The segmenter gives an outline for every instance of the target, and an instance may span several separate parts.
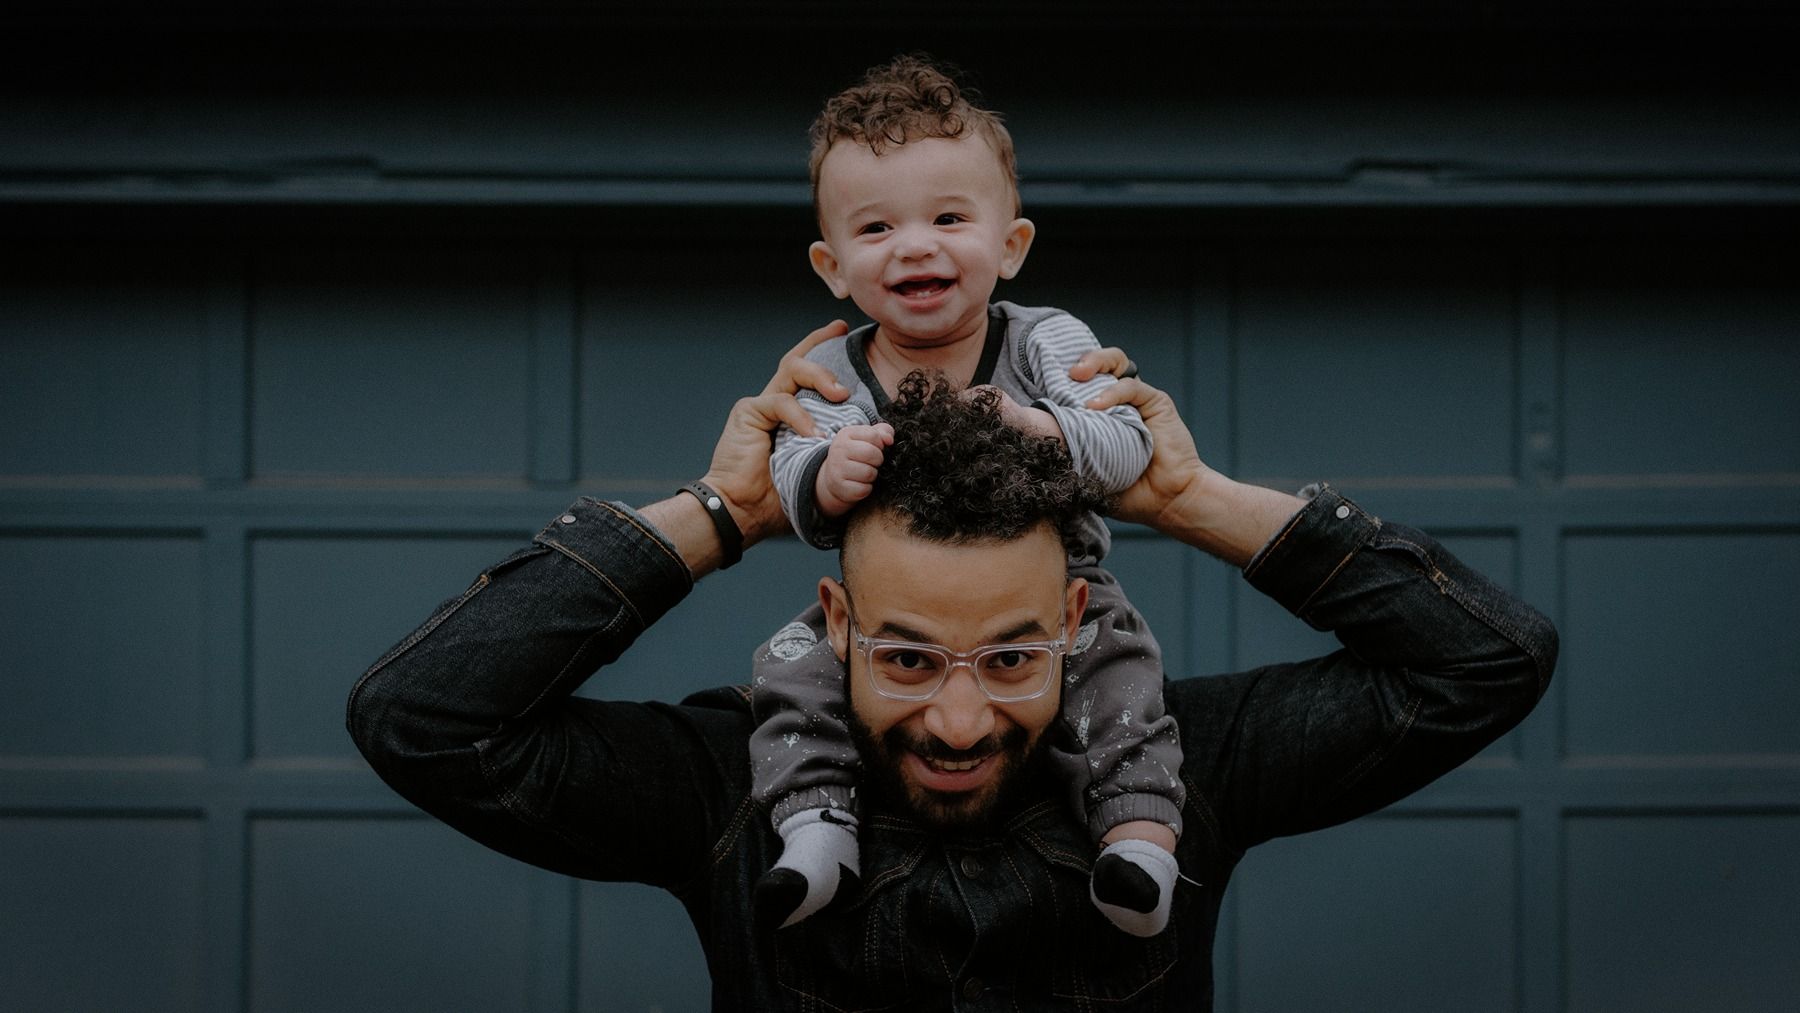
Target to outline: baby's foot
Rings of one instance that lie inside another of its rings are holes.
[[[759,930],[783,929],[808,917],[840,898],[853,896],[860,884],[860,862],[855,817],[843,809],[821,808],[802,811],[784,820],[777,830],[783,841],[783,852],[773,868],[757,881],[753,897],[754,917]]]
[[[1150,937],[1159,934],[1167,925],[1178,866],[1173,854],[1148,841],[1126,838],[1107,846],[1095,863],[1091,874],[1090,895],[1097,908],[1117,927],[1133,936]]]

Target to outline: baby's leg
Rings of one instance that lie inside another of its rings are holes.
[[[1062,761],[1076,805],[1101,850],[1089,888],[1096,906],[1123,931],[1144,937],[1160,933],[1167,924],[1178,868],[1172,852],[1179,838],[1185,793],[1179,774],[1181,758],[1178,732],[1162,701],[1163,672],[1159,648],[1149,630],[1105,571],[1085,570],[1078,574],[1090,579],[1090,603],[1073,653],[1067,658],[1062,712],[1067,741],[1051,753]]]
[[[854,771],[857,758],[848,727],[843,668],[825,636],[822,610],[815,604],[758,649],[753,657],[752,711],[758,723],[750,739],[754,796],[769,809],[774,826],[783,841],[783,851],[773,868],[759,879],[754,894],[755,919],[759,928],[770,929],[794,924],[857,889],[860,868],[854,804]]]

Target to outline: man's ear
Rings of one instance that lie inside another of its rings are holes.
[[[827,635],[838,659],[843,662],[847,657],[849,637],[848,594],[840,582],[830,577],[822,577],[818,586],[820,602],[825,618]]]
[[[809,249],[809,260],[814,271],[826,284],[836,298],[843,299],[849,295],[849,287],[842,274],[839,262],[829,244],[822,240],[811,243]]]
[[[1008,227],[1005,237],[999,269],[999,276],[1003,279],[1013,279],[1022,267],[1034,239],[1036,231],[1034,223],[1022,217],[1013,220]]]
[[[1073,647],[1079,632],[1089,597],[1090,590],[1088,582],[1083,578],[1076,577],[1069,580],[1065,593],[1065,629],[1068,644]]]

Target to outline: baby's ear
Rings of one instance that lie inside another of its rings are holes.
[[[848,285],[843,278],[839,262],[831,248],[824,240],[813,242],[809,248],[809,258],[812,268],[826,284],[836,298],[843,299],[849,295]]]
[[[999,276],[1003,279],[1013,279],[1022,267],[1035,236],[1035,224],[1028,219],[1021,217],[1013,220],[1007,228],[999,269]]]

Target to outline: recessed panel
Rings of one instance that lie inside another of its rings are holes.
[[[252,297],[251,409],[253,473],[258,477],[317,475],[522,478],[528,465],[533,310],[532,259],[511,253],[402,248],[334,249],[269,255],[259,261]]]
[[[483,848],[440,823],[423,819],[268,819],[255,820],[252,833],[248,1006],[263,1013],[316,1011],[386,1013],[399,1010],[529,1010],[532,967],[531,877],[542,873]]]
[[[586,262],[583,277],[579,461],[582,476],[609,481],[647,480],[671,489],[703,472],[733,403],[763,390],[783,354],[812,330],[842,316],[854,325],[861,321],[853,304],[835,301],[807,264],[806,239],[787,245],[710,245],[704,254],[689,248],[604,251]]]
[[[203,830],[197,818],[12,817],[0,819],[0,989],[6,1009],[106,1013],[119,1010],[185,1012],[203,1008],[206,942]]]
[[[186,537],[43,533],[0,535],[0,631],[0,669],[7,685],[30,690],[10,693],[0,712],[0,763],[6,758],[148,758],[195,757],[204,753],[202,724],[204,707],[202,549],[199,539]]]
[[[708,1009],[711,1004],[712,985],[696,932],[681,905],[668,892],[641,884],[584,882],[580,885],[576,951],[579,962],[576,1009],[624,1013],[652,1013]]]
[[[1790,1013],[1800,1001],[1800,984],[1794,961],[1800,943],[1800,816],[1789,814],[1684,815],[1571,818],[1566,829],[1567,1010],[1686,1013],[1693,1010],[1730,1010],[1736,1013]]]
[[[1510,1011],[1516,1009],[1518,892],[1515,822],[1501,818],[1369,818],[1314,834],[1275,840],[1252,850],[1237,871],[1239,1008],[1246,1010],[1427,1010]]]
[[[1304,479],[1492,478],[1514,474],[1516,304],[1511,265],[1501,256],[1472,249],[1295,245],[1246,253],[1238,285],[1236,326],[1239,474]]]
[[[1571,757],[1749,757],[1800,753],[1800,625],[1796,620],[1793,576],[1800,567],[1800,532],[1729,534],[1666,533],[1573,536],[1566,541],[1566,625],[1559,679],[1566,699],[1566,751]]]
[[[516,537],[390,536],[350,537],[258,537],[251,546],[251,681],[253,754],[260,759],[353,758],[356,752],[344,728],[345,700],[360,674],[431,615],[436,605],[467,590],[483,569],[530,543],[529,532]]]
[[[1572,480],[1585,476],[1654,475],[1673,479],[1800,473],[1800,399],[1795,393],[1800,374],[1800,303],[1793,288],[1800,266],[1792,245],[1757,247],[1752,255],[1732,247],[1693,246],[1646,251],[1590,249],[1571,252],[1563,298],[1566,470]]]
[[[113,477],[194,476],[201,471],[205,329],[204,287],[189,258],[161,249],[126,249],[111,253],[47,250],[0,264],[0,470],[8,475]]]

